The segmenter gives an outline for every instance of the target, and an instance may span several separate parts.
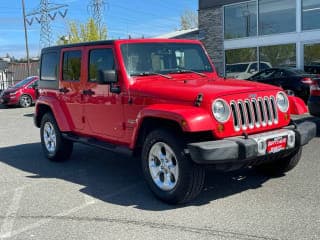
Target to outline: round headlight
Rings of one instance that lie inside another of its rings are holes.
[[[216,120],[222,123],[227,122],[230,116],[230,109],[228,105],[225,101],[221,99],[217,99],[217,100],[213,102],[212,107],[212,111],[214,116]]]
[[[285,93],[281,92],[280,91],[277,95],[276,99],[277,105],[281,112],[287,112],[289,107],[289,103],[288,98]]]

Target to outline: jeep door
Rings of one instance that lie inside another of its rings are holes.
[[[84,94],[84,110],[87,127],[91,130],[94,135],[110,139],[116,140],[124,135],[124,130],[123,125],[124,117],[122,99],[121,93],[113,93],[111,90],[111,84],[104,84],[98,81],[98,75],[109,70],[116,70],[116,63],[114,55],[114,49],[110,46],[92,46],[86,48],[86,56],[88,56],[88,68],[86,88]]]
[[[73,126],[75,130],[82,130],[84,127],[83,109],[82,98],[81,92],[84,86],[83,71],[83,54],[81,46],[76,48],[68,48],[62,50],[62,56],[60,68],[61,69],[59,87],[59,97],[60,103],[64,105],[74,126]]]

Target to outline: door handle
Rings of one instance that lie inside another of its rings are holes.
[[[65,87],[61,88],[59,88],[59,92],[64,93],[68,93],[70,90]]]
[[[90,96],[95,94],[95,92],[90,89],[86,89],[88,90],[83,90],[82,94],[83,92],[83,95],[90,95]]]

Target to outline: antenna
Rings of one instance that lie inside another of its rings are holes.
[[[55,20],[58,14],[63,18],[65,18],[67,14],[68,8],[67,10],[68,5],[66,4],[57,4],[49,3],[49,0],[40,0],[40,4],[38,8],[31,12],[26,15],[26,21],[30,26],[33,24],[34,20],[41,25],[40,37],[40,41],[41,47],[46,47],[51,45],[52,41],[52,39],[51,22]]]

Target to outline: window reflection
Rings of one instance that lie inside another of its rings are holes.
[[[320,74],[320,43],[315,43],[317,44],[306,44],[304,47],[304,61],[305,65],[304,68],[306,72],[317,74]]]
[[[247,2],[235,5],[227,6],[225,8],[225,16],[224,20],[225,24],[225,39],[239,38],[253,36],[257,36],[257,27],[256,20],[257,22],[256,5],[256,1],[251,2]]]
[[[276,45],[272,46],[260,47],[260,61],[266,62],[269,66],[276,67],[296,67],[296,45],[294,44],[287,44],[285,45]]]
[[[303,30],[320,29],[320,1],[318,0],[303,0],[302,3],[302,12],[303,26]]]
[[[296,0],[259,0],[259,34],[262,35],[276,34],[277,33],[294,32],[296,29]]]
[[[257,60],[257,48],[245,48],[241,49],[227,50],[225,54],[226,58],[226,76],[232,78],[242,79],[246,79],[257,72],[258,71]]]
[[[78,81],[80,80],[81,66],[81,51],[68,51],[63,54],[63,80],[68,81]]]

